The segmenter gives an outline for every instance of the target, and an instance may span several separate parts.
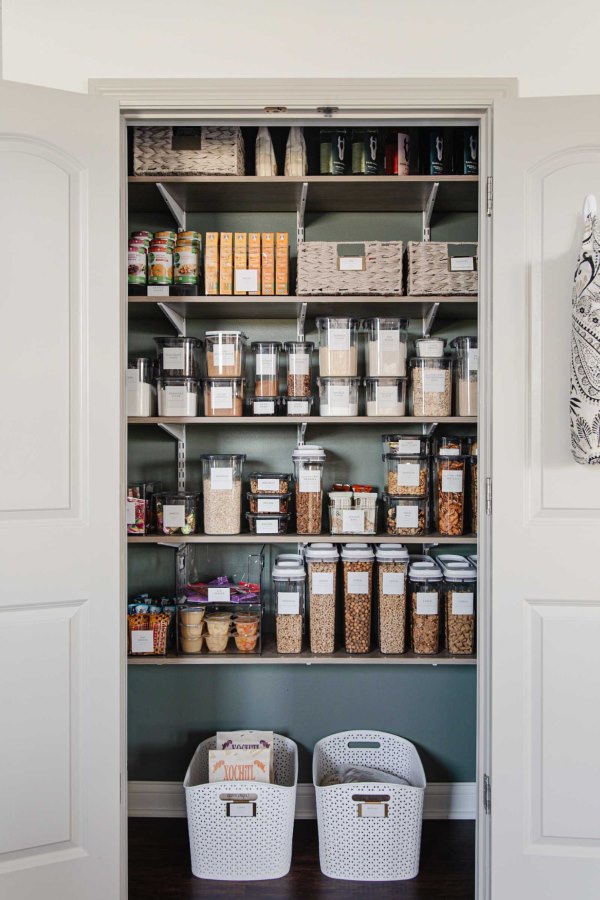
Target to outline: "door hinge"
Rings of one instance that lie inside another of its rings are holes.
[[[493,177],[488,175],[487,182],[487,216],[490,217],[492,216],[493,208]]]
[[[483,804],[485,813],[488,815],[491,813],[491,784],[489,776],[486,774],[484,774],[483,779]]]
[[[491,517],[492,511],[492,481],[491,477],[487,477],[485,487],[485,501],[486,515]]]

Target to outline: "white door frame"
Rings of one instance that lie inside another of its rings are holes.
[[[479,388],[482,414],[478,423],[480,485],[491,470],[491,365],[492,280],[491,219],[488,212],[487,179],[492,173],[492,126],[494,102],[517,97],[517,79],[297,79],[89,79],[89,93],[118,98],[123,118],[123,140],[126,121],[188,121],[196,119],[205,123],[233,120],[249,123],[267,119],[278,125],[330,121],[322,107],[334,107],[336,121],[404,119],[420,125],[441,117],[450,123],[476,119],[480,126],[480,249],[479,345],[482,364]],[[476,893],[478,900],[490,898],[490,821],[484,810],[482,790],[484,774],[491,778],[491,521],[485,514],[485,491],[480,489],[479,532],[483,549],[478,551],[480,595],[478,613],[477,738],[477,767],[478,801]],[[126,772],[126,689],[127,659],[122,660],[122,713],[124,744],[122,751]],[[127,232],[127,211],[123,200],[120,246],[125,247]],[[126,360],[126,312],[122,316],[121,355]],[[127,871],[127,846],[123,848],[123,884],[126,897]],[[121,459],[126,459],[126,429],[122,429]],[[123,199],[126,195],[127,174],[125,166],[122,173]],[[125,465],[121,473],[122,496],[126,488]],[[123,804],[125,836],[127,808]],[[126,603],[126,585],[122,599]]]

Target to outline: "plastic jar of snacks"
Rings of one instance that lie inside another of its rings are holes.
[[[242,471],[245,454],[206,454],[201,457],[202,461],[204,528],[205,534],[239,534],[241,529],[242,485]]]
[[[448,358],[412,358],[410,362],[411,376],[411,415],[416,416],[434,416],[445,417],[451,415],[452,405],[452,360]]]
[[[289,496],[288,492],[293,479],[291,474],[285,473],[259,472],[253,472],[249,476],[251,494],[282,495]]]
[[[337,317],[335,318],[317,318],[316,323],[319,335],[319,371],[321,376],[356,376],[358,369],[358,334],[359,320],[351,317]]]
[[[404,497],[383,493],[385,530],[388,534],[402,536],[416,536],[428,534],[429,505],[427,497],[419,498],[414,496]]]
[[[308,579],[310,640],[310,649],[312,653],[321,653],[332,654],[335,649],[335,621],[337,568],[339,557],[338,548],[332,543],[314,543],[307,546],[305,551]]]
[[[311,396],[311,355],[314,349],[314,342],[290,341],[283,344],[287,355],[287,393],[290,398],[307,398]]]
[[[433,450],[434,455],[447,456],[458,456],[465,455],[468,451],[468,447],[469,439],[461,436],[445,436],[434,439]]]
[[[169,416],[194,417],[198,415],[198,399],[199,379],[195,378],[175,377],[160,377],[156,378],[158,402],[158,416]]]
[[[267,514],[247,512],[246,516],[248,523],[250,533],[255,534],[287,534],[290,518],[290,514]]]
[[[258,397],[277,397],[279,392],[279,356],[282,346],[280,342],[252,342],[251,349],[254,357],[255,379],[254,394]]]
[[[471,529],[473,534],[478,534],[478,447],[477,438],[472,438],[469,443],[470,481],[471,519]]]
[[[401,456],[428,456],[430,453],[430,437],[416,434],[401,434],[395,433],[382,435],[382,450],[383,454],[393,454]]]
[[[190,492],[162,492],[155,495],[157,524],[158,533],[173,535],[187,535],[196,533],[198,521],[198,494]]]
[[[407,456],[387,453],[383,455],[386,476],[386,489],[389,494],[407,496],[426,497],[428,493],[429,481],[429,458],[425,456]]]
[[[398,654],[404,653],[406,649],[406,633],[407,613],[406,606],[407,588],[408,552],[405,546],[398,544],[381,544],[376,548],[378,599],[378,616],[377,621],[378,629],[379,649],[381,653]]]
[[[445,628],[445,642],[448,653],[455,655],[472,655],[475,650],[475,627],[477,572],[466,559],[442,556],[437,559],[441,565],[444,578]]]
[[[284,561],[276,564],[273,568],[272,574],[274,603],[276,614],[276,638],[277,652],[285,654],[300,653],[302,649],[302,639],[304,628],[305,596],[306,586],[306,573],[302,564]]]
[[[243,413],[243,408],[245,388],[245,378],[207,377],[204,381],[204,411],[206,417],[241,417]]]
[[[365,544],[350,544],[343,545],[341,555],[343,567],[344,618],[345,640],[345,649],[347,653],[368,653],[370,649],[372,590],[374,555],[372,548]]]
[[[442,338],[434,338],[426,337],[415,340],[415,351],[418,357],[423,358],[442,358],[444,354],[446,340]]]
[[[366,493],[340,492],[331,491],[329,495],[329,509],[330,529],[331,535],[344,534],[376,534],[377,528],[378,496],[377,492]]]
[[[438,567],[424,562],[415,562],[410,565],[409,573],[412,649],[414,653],[422,655],[430,655],[439,653],[440,633],[440,616],[442,596],[442,573]]]
[[[434,509],[434,528],[440,535],[451,536],[461,536],[464,532],[465,480],[467,456],[452,456],[438,455],[433,457]]]
[[[256,416],[275,416],[279,415],[281,407],[281,398],[275,396],[271,397],[261,396],[252,396],[245,399],[248,414]]]
[[[366,390],[366,416],[404,416],[406,412],[406,389],[407,379],[399,377],[378,376],[365,378],[364,383]]]
[[[456,359],[454,368],[455,374],[455,406],[456,414],[460,416],[477,416],[478,398],[478,341],[477,337],[461,336],[451,341],[450,346],[456,353]]]
[[[296,487],[296,529],[298,534],[319,534],[321,529],[323,490],[323,473],[326,455],[322,447],[315,445],[302,445],[297,446],[292,455],[294,464]]]
[[[287,514],[290,510],[291,492],[275,495],[271,493],[257,493],[247,492],[247,497],[250,513],[257,514]]]
[[[306,397],[284,396],[281,400],[287,416],[310,416],[313,403],[313,396]]]
[[[210,331],[205,333],[206,353],[206,368],[208,377],[242,377],[244,369],[244,355],[246,335],[240,331]]]
[[[365,369],[367,377],[380,376],[406,376],[407,348],[407,320],[398,318],[372,318],[364,321],[363,326],[367,335],[367,339],[365,351]]]
[[[358,416],[358,393],[360,378],[356,377],[318,377],[317,382],[319,390],[320,408],[318,413],[322,416]]]
[[[199,377],[200,373],[198,354],[203,345],[200,339],[192,337],[155,337],[159,366],[159,374],[168,377]]]
[[[139,357],[129,361],[126,376],[127,400],[127,415],[145,417],[153,415],[155,404],[155,389],[153,385],[154,369],[154,361],[148,358]]]

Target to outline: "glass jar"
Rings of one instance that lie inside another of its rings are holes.
[[[411,563],[409,570],[410,605],[411,615],[411,632],[412,652],[421,655],[432,655],[439,653],[440,633],[440,609],[442,597],[442,574],[438,566],[428,566],[424,563]]]
[[[193,417],[198,416],[198,398],[199,378],[158,377],[156,380],[158,401],[158,416]]]
[[[439,338],[433,338],[428,337],[424,338],[415,339],[415,351],[418,358],[442,358],[444,355],[444,351],[446,342],[445,339]]]
[[[243,408],[245,388],[245,378],[208,377],[204,379],[204,412],[206,417],[241,417],[243,413]]]
[[[381,544],[376,549],[378,600],[378,636],[380,652],[386,654],[403,654],[406,650],[406,624],[407,616],[406,605],[407,589],[408,551],[402,544]]]
[[[198,494],[190,492],[160,492],[155,496],[157,524],[157,531],[162,534],[173,535],[187,535],[196,533],[198,521]]]
[[[429,456],[431,443],[428,436],[416,434],[401,434],[395,433],[382,435],[382,450],[383,454],[394,454],[402,456]]]
[[[242,471],[245,454],[206,454],[201,457],[202,461],[204,528],[205,534],[239,534],[241,530],[242,482]]]
[[[379,376],[398,376],[402,377],[406,375],[407,348],[407,320],[398,318],[372,318],[364,321],[363,326],[367,335],[365,358],[365,372],[368,377]]]
[[[451,415],[452,405],[452,360],[445,358],[412,358],[410,362],[411,374],[411,412],[413,416],[426,416],[443,417]]]
[[[336,594],[337,580],[337,568],[339,556],[337,547],[330,543],[314,543],[307,546],[305,552],[308,577],[310,642],[310,652],[318,654],[322,653],[333,654],[335,649]]]
[[[317,377],[320,402],[319,412],[320,416],[358,416],[358,393],[360,378],[348,377]]]
[[[326,318],[317,318],[316,323],[319,335],[319,371],[321,376],[356,376],[358,371],[358,356],[357,352],[359,319],[346,317]]]
[[[306,575],[303,565],[299,565],[291,561],[276,563],[273,568],[272,577],[276,624],[276,644],[278,653],[287,654],[301,653],[304,626]]]
[[[277,397],[279,392],[279,356],[282,346],[280,342],[252,342],[251,347],[254,356],[255,372],[255,385],[254,392],[256,397]]]
[[[458,337],[451,341],[450,346],[456,353],[455,372],[455,410],[457,416],[476,416],[478,407],[478,341],[476,337]]]
[[[372,548],[365,544],[350,544],[343,545],[341,553],[343,568],[344,619],[345,641],[345,649],[347,653],[369,653],[370,647],[372,590],[374,555]]]
[[[208,377],[242,377],[244,370],[244,356],[246,335],[240,331],[211,331],[205,333],[206,353],[206,368]]]
[[[313,397],[300,397],[288,396],[282,398],[282,403],[287,416],[310,416],[313,403]]]
[[[406,387],[407,379],[399,377],[378,376],[365,378],[364,382],[366,389],[366,416],[404,416],[406,412]]]
[[[386,491],[392,495],[426,497],[428,493],[429,481],[429,459],[425,456],[402,456],[395,454],[384,454],[383,459],[385,464],[386,480]]]
[[[453,569],[451,565],[443,567],[444,581],[445,625],[445,642],[447,652],[453,655],[472,655],[475,650],[475,629],[477,573],[470,565],[465,568],[457,567]]]
[[[250,415],[259,416],[275,416],[279,415],[281,408],[281,398],[274,396],[272,397],[252,396],[247,398],[245,402],[247,411]]]
[[[287,354],[287,396],[294,399],[311,397],[311,355],[314,348],[314,343],[302,341],[292,341],[284,343],[284,348]]]
[[[440,535],[451,536],[461,536],[464,532],[464,512],[466,457],[437,455],[433,459],[434,493],[434,528]]]
[[[154,371],[154,361],[148,358],[142,357],[129,360],[126,376],[127,402],[127,416],[151,417],[155,411],[155,389],[153,385]]]
[[[383,493],[385,530],[389,535],[414,536],[428,534],[429,503],[427,498],[393,496],[387,493]]]
[[[200,339],[192,337],[154,337],[157,348],[159,368],[159,375],[170,377],[199,377],[200,373],[198,354],[203,345]]]
[[[474,438],[470,440],[469,452],[470,474],[470,489],[471,511],[471,532],[476,535],[478,532],[478,448],[477,439]]]
[[[296,516],[297,522],[296,529],[298,534],[320,534],[322,525],[323,475],[325,460],[325,453],[322,447],[315,445],[298,445],[292,455],[294,465],[296,485]]]

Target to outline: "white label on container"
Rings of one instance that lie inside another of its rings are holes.
[[[138,369],[128,369],[126,376],[126,383],[128,391],[137,391],[138,386],[140,383]]]
[[[393,330],[380,330],[378,334],[378,339],[380,351],[393,352],[398,350],[399,344],[400,332],[397,330],[391,329]]]
[[[460,448],[442,448],[438,451],[440,456],[456,456],[460,455]]]
[[[211,405],[213,409],[232,409],[233,405],[233,389],[231,385],[211,386]]]
[[[306,353],[301,353],[299,354],[290,354],[288,365],[290,374],[299,375],[308,375],[310,371],[310,354]]]
[[[475,271],[475,257],[450,257],[450,271],[454,272],[459,271]]]
[[[274,518],[273,519],[265,518],[263,519],[255,519],[256,527],[256,534],[277,534],[279,530],[279,526],[278,519]]]
[[[296,401],[288,401],[287,407],[287,411],[289,415],[307,415],[309,412],[309,405],[308,401],[303,401],[300,400]]]
[[[297,615],[300,611],[300,596],[298,592],[279,592],[277,596],[277,610],[278,614],[288,614]]]
[[[229,587],[208,587],[208,601],[217,603],[220,602],[230,602],[231,596]]]
[[[418,615],[438,615],[438,596],[437,592],[417,592],[416,597],[416,611]]]
[[[230,467],[213,467],[211,470],[211,490],[232,490],[233,486],[233,469]]]
[[[274,414],[275,408],[275,401],[253,401],[253,412],[258,415],[263,414],[271,415]]]
[[[334,587],[334,577],[333,572],[313,572],[311,580],[311,591],[313,595],[329,595],[333,593]]]
[[[392,386],[386,385],[379,385],[376,389],[376,399],[379,406],[383,408],[393,408],[398,404],[399,400],[398,387],[393,385]]]
[[[258,291],[258,269],[235,269],[235,291]]]
[[[299,475],[299,493],[317,493],[321,491],[321,474],[320,470],[314,471],[301,471]]]
[[[342,528],[344,532],[357,533],[365,532],[365,519],[364,510],[358,509],[342,509]]]
[[[419,524],[418,513],[418,505],[412,504],[410,505],[401,505],[395,507],[395,514],[396,528],[398,529],[413,528],[418,528]]]
[[[420,467],[418,463],[399,463],[397,466],[397,485],[403,487],[418,487],[420,483]],[[396,493],[401,493],[401,491],[397,491]]]
[[[405,590],[405,575],[401,572],[383,572],[382,595],[403,595]]]
[[[276,354],[270,353],[256,353],[256,376],[274,376],[276,373]]]
[[[474,594],[471,592],[453,592],[452,601],[452,615],[473,615],[474,607]]]
[[[213,365],[219,368],[224,367],[230,367],[235,365],[235,343],[226,343],[224,344],[214,344],[212,349],[213,361]]]
[[[422,357],[435,357],[443,355],[443,342],[437,339],[431,340],[419,339],[418,346],[418,354]]]
[[[135,630],[130,632],[131,638],[131,649],[132,653],[152,653],[154,649],[154,635],[153,630]]]
[[[423,377],[422,380],[424,393],[439,393],[444,392],[446,385],[446,370],[436,370],[424,369],[422,373]]]
[[[163,505],[163,527],[178,528],[185,526],[185,507],[182,503],[181,505]]]
[[[185,412],[187,405],[186,398],[187,392],[185,386],[178,386],[168,385],[164,387],[165,395],[165,400],[169,410],[169,414],[173,414],[173,412]]]
[[[185,366],[185,353],[184,348],[174,347],[165,347],[163,350],[163,367],[166,369],[183,370]]]
[[[420,440],[399,440],[397,443],[397,453],[411,455],[420,453],[421,444]]]
[[[474,371],[478,371],[478,348],[473,348],[468,350],[468,366],[469,370]]]
[[[339,271],[361,271],[364,269],[365,259],[363,256],[353,257],[338,257]]]
[[[278,498],[259,498],[257,501],[257,513],[279,513],[280,502]]]
[[[463,471],[442,471],[442,492],[455,493],[463,493]]]
[[[279,491],[280,486],[280,482],[278,478],[257,478],[257,486],[258,492],[264,491],[268,492],[273,491]]]
[[[358,804],[359,816],[361,818],[386,818],[388,814],[388,804],[381,802],[366,802]]]
[[[349,594],[365,595],[369,593],[369,572],[355,572],[351,571],[347,573],[347,590]]]
[[[148,296],[156,296],[169,297],[169,285],[148,285]]]
[[[136,522],[136,500],[128,500],[126,506],[126,525],[134,525]]]
[[[332,385],[331,382],[326,390],[326,395],[328,402],[329,413],[332,414],[336,412],[343,415],[349,413],[350,399],[350,387],[346,386]]]
[[[254,817],[256,814],[256,804],[251,802],[233,802],[228,804],[228,813],[229,817]]]
[[[347,328],[332,328],[327,331],[327,342],[330,350],[350,350],[350,330]]]

